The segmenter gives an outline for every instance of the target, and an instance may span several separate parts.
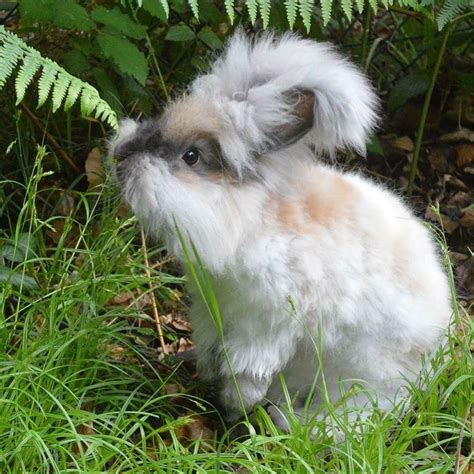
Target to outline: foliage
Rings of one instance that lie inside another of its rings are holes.
[[[86,2],[75,0],[19,0],[19,10],[9,9],[8,31],[0,29],[1,130],[7,137],[0,144],[8,150],[0,165],[0,465],[1,472],[237,472],[462,472],[472,459],[469,448],[470,427],[465,418],[471,395],[472,363],[469,348],[473,328],[462,311],[457,315],[449,339],[422,375],[427,391],[415,384],[409,389],[413,407],[400,419],[391,414],[376,413],[350,433],[343,416],[330,419],[347,432],[345,442],[337,443],[327,435],[323,421],[316,419],[304,426],[291,417],[290,433],[281,433],[261,407],[253,414],[252,425],[244,422],[230,434],[210,405],[201,398],[204,389],[177,360],[161,358],[146,301],[150,295],[134,218],[125,217],[117,202],[115,189],[107,184],[86,192],[87,179],[70,170],[57,151],[66,151],[82,170],[89,149],[100,145],[109,132],[94,121],[82,121],[71,106],[81,100],[83,114],[90,113],[116,127],[115,115],[142,116],[161,110],[164,100],[174,95],[200,71],[237,25],[259,32],[268,26],[280,32],[292,28],[318,40],[332,40],[370,75],[388,105],[387,123],[407,105],[417,104],[430,87],[441,44],[440,30],[451,28],[444,62],[439,65],[443,85],[436,100],[459,99],[459,110],[471,101],[473,78],[469,57],[474,30],[469,17],[472,2],[461,0],[388,0],[380,3],[373,0],[285,0],[277,3],[267,0],[101,0]],[[183,280],[174,266],[162,266],[159,247],[150,257],[161,264],[152,269],[152,279],[163,314],[178,304],[172,295],[182,291]],[[52,103],[35,111],[42,128],[15,108],[15,101],[36,102],[36,90],[39,104]],[[187,428],[203,415],[217,431],[189,438]],[[165,326],[167,344],[181,336]],[[219,316],[216,300],[209,298],[214,313]],[[176,395],[168,385],[180,388]]]
[[[15,87],[18,104],[23,100],[26,92],[35,75],[41,70],[38,82],[39,97],[38,102],[38,108],[44,104],[51,93],[52,95],[52,111],[57,111],[64,103],[64,109],[69,110],[80,97],[81,101],[81,112],[85,115],[95,114],[95,118],[103,120],[113,127],[118,128],[116,114],[104,100],[100,98],[99,94],[95,88],[70,74],[52,60],[43,57],[34,49],[26,45],[22,40],[12,33],[7,31],[4,27],[0,25],[0,85],[0,89],[5,85],[6,81],[21,62],[15,81]]]

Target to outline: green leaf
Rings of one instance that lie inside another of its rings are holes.
[[[56,25],[63,28],[72,29],[78,29],[84,31],[90,30],[95,27],[95,23],[90,19],[87,11],[73,0],[57,0],[54,5],[52,21]]]
[[[63,64],[65,69],[71,74],[75,75],[79,75],[84,73],[90,70],[91,65],[86,55],[81,51],[74,49],[72,49],[65,54],[62,59]]]
[[[165,10],[163,3],[158,0],[143,0],[142,4],[142,8],[155,17],[166,23],[168,19],[169,13],[169,8],[167,2],[164,2],[167,8]]]
[[[252,24],[253,25],[255,24],[257,17],[258,9],[258,5],[257,0],[246,0],[246,4]]]
[[[352,19],[352,0],[341,0],[341,7],[344,13],[349,20],[350,22]]]
[[[41,107],[46,101],[48,97],[53,83],[54,83],[57,73],[57,68],[55,68],[53,63],[48,60],[43,62],[42,72],[39,81],[38,85],[39,95],[37,108]]]
[[[268,26],[270,18],[271,6],[271,0],[259,0],[260,12],[261,17],[263,22],[263,27],[265,30]]]
[[[188,0],[188,2],[194,15],[196,19],[199,19],[199,11],[198,0]]]
[[[201,30],[197,35],[199,39],[211,48],[214,49],[220,49],[223,47],[223,43],[221,40],[213,31],[209,30]]]
[[[465,10],[474,9],[474,0],[446,0],[446,1],[437,16],[438,29],[441,30],[449,23],[462,13]]]
[[[0,88],[3,87],[6,81],[11,74],[15,68],[18,62],[23,56],[23,52],[19,45],[15,43],[9,42],[4,45],[0,47],[0,62],[1,66],[0,71]]]
[[[54,15],[55,7],[56,0],[21,0],[19,3],[19,7],[21,18],[26,20],[44,22],[48,21],[52,21]]]
[[[362,13],[364,9],[364,0],[355,0],[357,7],[359,13]],[[332,0],[331,0],[331,4],[332,2]]]
[[[18,105],[23,99],[27,89],[37,71],[39,70],[41,62],[41,55],[32,53],[25,55],[23,59],[23,63],[19,71],[15,80],[15,87],[17,98],[16,105]]]
[[[234,8],[234,0],[224,0],[224,4],[226,12],[229,18],[231,25],[233,25],[235,17]]]
[[[375,134],[371,139],[371,140],[367,146],[367,151],[373,154],[382,155],[383,157],[383,150],[379,139]]]
[[[38,285],[35,279],[31,277],[18,272],[4,266],[0,266],[0,282],[3,286],[9,283],[16,289],[21,288],[28,290],[38,289]]]
[[[457,81],[461,86],[462,88],[471,93],[474,94],[474,74],[464,73],[455,73],[455,77]]]
[[[298,8],[298,0],[285,0],[284,5],[285,3],[285,8],[288,22],[291,30],[292,28],[293,30],[294,22],[295,24]]]
[[[180,42],[191,41],[195,39],[195,34],[188,26],[184,25],[177,25],[169,28],[164,40]]]
[[[97,35],[97,39],[100,49],[105,57],[110,57],[121,72],[128,74],[137,80],[140,84],[144,84],[148,75],[148,63],[143,53],[139,51],[137,47],[127,39],[101,32]]]
[[[431,78],[430,74],[415,74],[410,76],[405,77],[396,83],[391,92],[388,99],[388,110],[393,111],[399,108],[409,100],[426,92],[430,84]]]
[[[59,73],[57,78],[54,84],[52,99],[53,104],[52,107],[52,113],[56,112],[60,107],[66,95],[69,86],[71,82],[70,76],[67,74],[63,74]]]
[[[310,30],[314,4],[314,0],[300,0],[300,14],[302,18],[305,27],[308,33]],[[326,25],[325,16],[325,8],[327,13],[328,4],[329,2],[329,16],[330,14],[330,6],[333,0],[321,0],[321,6],[323,15],[323,19]]]
[[[95,22],[103,24],[116,30],[126,36],[136,39],[141,39],[146,37],[146,28],[142,25],[136,23],[127,15],[121,12],[119,8],[115,7],[110,10],[99,5],[94,8],[92,12],[92,17]]]
[[[33,235],[28,233],[22,233],[19,237],[16,242],[12,239],[8,239],[3,245],[0,249],[0,255],[4,258],[12,262],[21,263],[25,261],[35,257],[35,253],[36,243],[35,239]]]
[[[89,30],[95,27],[94,23],[89,17],[87,11],[74,0],[21,0],[19,5],[22,18],[32,21],[47,22],[51,22],[62,28],[71,29],[79,29],[84,31]]]
[[[72,78],[65,101],[64,106],[64,110],[69,110],[76,102],[80,94],[83,87],[84,83],[78,79]]]

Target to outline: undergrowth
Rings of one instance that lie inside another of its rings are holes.
[[[202,388],[182,364],[159,357],[151,322],[139,303],[148,296],[146,274],[135,219],[118,217],[118,200],[109,182],[90,192],[73,192],[68,212],[54,212],[44,219],[41,209],[50,202],[54,187],[44,185],[53,178],[42,170],[45,148],[27,148],[19,135],[10,150],[18,155],[29,175],[22,188],[19,183],[2,182],[7,192],[3,207],[16,205],[17,215],[2,236],[3,285],[1,290],[0,333],[0,471],[4,472],[258,472],[461,472],[469,463],[470,422],[468,415],[472,382],[472,368],[469,349],[471,329],[463,312],[456,312],[447,344],[440,349],[423,374],[424,391],[418,382],[410,387],[411,406],[403,417],[376,412],[368,419],[348,425],[345,414],[332,416],[332,421],[345,435],[344,441],[336,441],[326,433],[324,423],[315,419],[303,425],[290,415],[290,433],[279,432],[262,406],[237,427],[224,426],[211,404],[202,399]],[[182,279],[156,268],[151,270],[156,293],[162,302],[172,299],[173,289],[181,287]],[[198,420],[211,420],[205,436],[183,436],[184,428]],[[113,299],[124,293],[133,294],[132,302],[122,305]],[[182,394],[170,393],[169,385],[184,387]]]

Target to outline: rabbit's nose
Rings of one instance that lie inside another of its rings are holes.
[[[114,152],[114,156],[117,162],[124,161],[132,157],[136,153],[138,152],[137,147],[138,143],[134,140],[130,140],[126,142],[121,144],[120,144],[115,148]]]
[[[118,145],[115,150],[114,154],[117,161],[123,161],[131,158],[140,153],[152,153],[160,147],[160,136],[156,133],[143,133],[143,130],[142,133],[138,133],[135,137]]]

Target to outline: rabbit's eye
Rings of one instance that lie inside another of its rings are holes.
[[[182,158],[185,162],[187,165],[192,166],[196,165],[198,163],[200,156],[199,150],[198,149],[193,147],[188,150],[183,154]]]

